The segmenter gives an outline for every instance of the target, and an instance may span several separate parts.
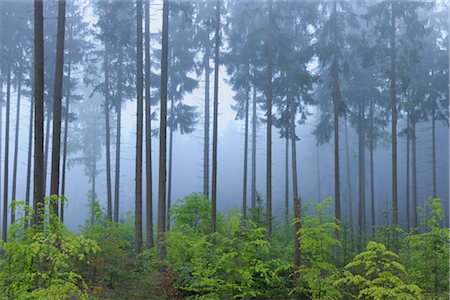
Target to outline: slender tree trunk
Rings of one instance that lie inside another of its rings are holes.
[[[64,46],[65,24],[65,16],[66,0],[60,0],[58,3],[58,13],[57,36],[56,58],[53,106],[53,122],[52,145],[51,181],[50,191],[50,195],[59,195],[60,158],[61,156],[60,150],[61,144],[61,126],[62,94],[63,77],[64,57]],[[58,216],[58,205],[59,199],[56,198],[52,204],[54,213]]]
[[[104,106],[105,120],[105,137],[106,159],[106,178],[107,200],[107,213],[109,221],[113,221],[112,191],[111,176],[111,144],[110,137],[111,133],[110,126],[110,102],[109,79],[109,48],[105,40],[104,65],[104,92],[105,102]]]
[[[135,179],[136,177],[135,196],[135,230],[136,252],[140,253],[142,249],[143,232],[142,223],[142,176],[143,154],[143,78],[143,30],[142,26],[143,16],[143,2],[139,0],[136,1],[137,23],[136,29],[137,33],[136,72],[137,72],[136,79],[137,109],[136,154],[136,172]]]
[[[432,123],[432,168],[433,194],[433,198],[437,198],[437,186],[436,165],[436,106],[435,102],[436,100],[433,101],[432,111],[432,115],[431,119]]]
[[[203,162],[203,192],[206,197],[209,198],[209,147],[210,125],[210,71],[211,73],[210,66],[210,54],[209,43],[205,48],[204,62],[205,66],[205,105],[204,133]]]
[[[65,190],[66,184],[67,159],[67,146],[68,138],[69,116],[69,110],[71,94],[71,52],[69,47],[68,60],[68,72],[67,77],[65,103],[66,107],[64,113],[64,124],[63,147],[62,168],[61,191],[61,196],[66,196]],[[60,218],[61,222],[64,222],[64,215],[65,203],[62,202],[60,209]],[[69,38],[72,39],[72,24],[71,22],[69,34]]]
[[[257,97],[256,86],[254,82],[253,85],[253,93],[252,116],[252,171],[251,194],[251,208],[254,209],[256,208],[256,144],[257,110]]]
[[[290,95],[288,97],[289,108],[288,109],[288,114],[290,121],[290,129],[292,160],[292,180],[293,186],[294,214],[295,218],[294,233],[294,256],[295,278],[297,281],[299,278],[299,272],[301,261],[300,235],[299,231],[301,227],[300,218],[301,220],[301,201],[299,197],[298,190],[297,162],[296,142],[295,123],[296,108]]]
[[[272,87],[273,65],[272,58],[273,54],[272,43],[272,28],[273,20],[272,11],[273,7],[272,0],[268,0],[268,38],[267,42],[268,46],[267,48],[268,54],[267,79],[268,80],[267,93],[267,143],[266,166],[266,195],[267,199],[266,204],[267,227],[267,231],[269,238],[272,233],[272,102],[273,94]]]
[[[359,216],[359,224],[361,247],[364,243],[364,238],[366,230],[366,218],[365,211],[366,213],[365,200],[365,136],[364,113],[365,109],[362,100],[359,105],[359,121],[358,119],[359,125],[358,135],[359,145],[359,180],[359,210],[358,208]]]
[[[211,231],[213,234],[216,230],[217,199],[217,156],[218,122],[218,96],[219,88],[218,90],[219,78],[219,60],[220,36],[220,16],[221,0],[216,0],[216,8],[215,31],[215,46],[214,69],[214,89],[213,118],[213,134],[212,157],[212,198],[211,221]]]
[[[340,172],[339,149],[339,104],[341,96],[340,92],[339,81],[339,76],[338,47],[338,40],[337,32],[338,28],[337,11],[337,3],[335,0],[333,3],[333,11],[332,15],[333,27],[333,46],[335,52],[331,68],[332,84],[333,117],[334,121],[334,168],[335,210],[335,218],[339,224],[341,220],[341,212],[340,189]],[[339,231],[336,231],[336,236],[339,240]]]
[[[160,129],[159,152],[159,164],[158,209],[158,236],[159,258],[163,261],[166,257],[166,249],[164,245],[164,236],[166,228],[166,202],[165,204],[166,196],[166,149],[167,115],[167,98],[168,76],[168,40],[169,18],[169,0],[163,0],[163,14],[162,37],[161,68],[160,102]],[[165,269],[161,268],[162,273]]]
[[[371,99],[370,106],[370,138],[369,143],[370,143],[369,147],[370,153],[370,179],[371,201],[371,223],[372,237],[376,236],[375,235],[375,227],[376,223],[375,214],[375,199],[374,176],[374,126],[373,122],[374,106],[373,99]]]
[[[169,154],[168,169],[167,198],[167,230],[170,230],[170,218],[169,211],[171,207],[172,187],[172,172],[173,150],[173,138],[174,114],[174,101],[172,97],[171,102],[171,107],[169,119],[170,124],[169,131]]]
[[[25,197],[25,203],[27,206],[30,205],[31,182],[31,171],[32,159],[33,137],[33,131],[34,109],[34,84],[32,84],[32,90],[30,98],[30,109],[28,135],[28,141],[27,164],[26,188]],[[29,215],[28,214],[28,210],[25,210],[25,228],[27,228],[30,222],[28,220]],[[0,122],[1,124],[1,119]],[[0,132],[1,134],[1,129]],[[1,136],[0,139],[1,141]]]
[[[123,58],[123,49],[120,49],[118,60],[119,67],[118,68],[118,77],[117,82],[118,86],[117,89],[118,99],[116,105],[117,118],[116,139],[116,145],[115,168],[115,182],[114,205],[114,222],[119,222],[119,209],[120,187],[120,168],[121,134],[121,121],[122,99],[122,82],[123,72],[122,68]]]
[[[44,139],[45,143],[44,150],[44,175],[43,173],[44,179],[44,197],[46,193],[48,169],[49,148],[50,142],[50,130],[52,114],[52,107],[50,99],[46,105],[47,111],[47,117],[46,119],[44,114],[45,126],[45,132]]]
[[[44,202],[44,168],[43,159],[44,161],[43,149],[44,133],[43,129],[44,115],[44,49],[43,26],[43,1],[39,0],[35,0],[34,3],[34,97],[35,99],[34,104],[35,110],[34,126],[35,130],[34,137],[34,199],[33,206],[36,212],[34,216],[34,224],[40,225],[43,220],[43,215],[41,212],[42,206]]]
[[[249,95],[249,86],[248,84],[246,88],[245,109],[245,123],[244,128],[245,126],[244,132],[245,130],[244,137],[244,154],[243,177],[243,189],[242,210],[244,219],[246,218],[247,214],[247,181],[248,159],[248,135],[249,115],[249,100],[250,102]],[[247,78],[249,78],[249,66],[247,63]]]
[[[407,113],[407,118],[406,139],[406,152],[407,150],[406,157],[406,214],[407,230],[409,231],[411,226],[410,217],[410,210],[411,212],[410,203],[410,116],[408,111]]]
[[[7,242],[7,236],[8,224],[7,220],[8,204],[8,196],[9,166],[9,135],[10,115],[10,111],[11,77],[11,64],[9,64],[7,74],[7,81],[6,110],[5,114],[6,114],[5,139],[4,177],[3,213],[3,226],[2,237],[3,241]]]
[[[12,192],[12,201],[18,200],[16,197],[17,175],[18,159],[19,137],[20,117],[21,95],[22,68],[21,63],[19,69],[17,76],[18,76],[17,81],[18,79],[17,88],[17,98],[16,113],[15,136],[14,156],[13,161],[13,171]],[[15,220],[15,209],[11,208],[11,224],[13,224]]]
[[[96,158],[94,157],[91,159],[93,160],[92,163],[93,165],[91,177],[91,204],[90,217],[90,221],[91,225],[93,225],[95,221],[95,212],[94,210],[96,198],[95,186],[96,172],[97,172],[96,167]]]
[[[316,144],[316,156],[317,180],[317,189],[318,197],[317,202],[322,201],[321,188],[322,184],[321,183],[321,175],[320,152],[320,146],[317,142]],[[316,118],[317,124],[319,121],[319,108],[317,107],[316,111],[317,119]]]
[[[414,228],[418,228],[417,202],[418,201],[417,196],[417,160],[416,139],[417,135],[416,134],[416,120],[414,114],[411,119],[411,128],[412,138],[411,136],[412,150],[412,189],[413,195],[412,193],[413,199],[413,226]]]
[[[348,128],[348,121],[346,116],[345,119],[345,123],[344,121],[345,131],[345,136],[346,154],[345,152],[346,158],[346,164],[347,186],[347,191],[348,203],[349,217],[350,229],[352,237],[352,240],[354,240],[355,233],[354,231],[355,225],[354,227],[353,216],[353,206],[352,189],[352,185],[350,169],[350,160],[349,149]],[[354,247],[354,243],[352,243],[353,245],[353,249]]]
[[[397,198],[398,194],[397,189],[397,105],[396,82],[396,19],[395,15],[396,13],[395,9],[396,7],[394,1],[391,4],[391,16],[390,49],[391,68],[390,73],[390,82],[391,104],[391,112],[392,114],[391,119],[392,125],[391,129],[392,149],[392,215],[393,213],[392,222],[394,227],[398,226],[398,202]],[[397,234],[394,230],[393,243],[393,247],[396,252],[398,250],[397,239]]]
[[[289,138],[288,134],[289,128],[289,121],[287,121],[285,141],[285,204],[284,202],[285,225],[288,226],[289,224]]]
[[[146,156],[146,223],[146,246],[151,249],[154,245],[153,234],[153,206],[152,199],[153,201],[152,192],[153,191],[152,184],[153,183],[152,176],[152,161],[151,154],[152,150],[151,145],[151,120],[152,116],[151,111],[151,103],[150,80],[151,71],[150,58],[150,0],[146,0],[145,3],[145,128]]]

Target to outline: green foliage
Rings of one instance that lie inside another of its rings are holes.
[[[188,231],[192,230],[201,233],[208,233],[210,229],[211,209],[211,204],[209,200],[201,193],[194,193],[184,197],[176,202],[171,208],[169,212],[170,216],[174,218],[174,229],[182,231]]]
[[[343,277],[337,280],[334,284],[340,291],[340,295],[342,299],[372,299],[376,300],[389,299],[420,299],[421,294],[421,290],[416,284],[408,284],[405,280],[408,274],[405,268],[399,261],[399,255],[387,250],[383,244],[372,241],[368,243],[366,250],[355,256],[353,260],[345,266]]]
[[[72,265],[79,263],[90,264],[88,256],[99,252],[99,247],[95,241],[84,236],[71,233],[60,221],[51,208],[50,203],[59,199],[55,195],[44,200],[44,206],[38,209],[43,213],[43,224],[25,228],[34,212],[32,208],[25,205],[21,202],[13,203],[16,209],[23,206],[28,213],[27,217],[19,217],[11,227],[9,233],[9,242],[0,241],[0,246],[2,253],[2,258],[0,262],[0,294],[7,299],[68,299],[72,298],[83,299],[87,298],[87,286],[81,275],[73,270]],[[50,207],[46,212],[45,207]]]
[[[431,215],[429,219],[424,221],[425,232],[411,235],[405,238],[406,246],[404,255],[407,259],[406,263],[409,267],[411,279],[419,285],[423,290],[427,298],[440,299],[447,299],[449,294],[449,270],[448,266],[449,258],[449,250],[450,236],[448,228],[441,228],[440,223],[442,222],[444,214],[441,199],[436,199],[430,198],[426,203],[426,207],[431,210]]]
[[[309,203],[308,206],[312,206],[315,213],[302,217],[302,226],[299,233],[300,239],[302,258],[302,264],[300,268],[300,276],[301,280],[298,287],[293,292],[302,292],[312,299],[331,299],[335,298],[336,290],[332,283],[338,278],[338,271],[334,261],[334,250],[340,247],[340,243],[336,238],[336,232],[341,230],[340,226],[336,223],[336,219],[327,213],[331,207],[331,198],[315,205]]]

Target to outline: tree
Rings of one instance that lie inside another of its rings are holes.
[[[58,195],[59,193],[60,160],[61,132],[62,89],[63,81],[64,57],[64,46],[65,24],[65,18],[66,2],[64,0],[58,2],[58,16],[57,39],[56,55],[55,76],[53,99],[53,124],[52,153],[51,176],[51,180],[50,195]],[[52,203],[54,212],[58,217],[59,211],[58,202]]]
[[[137,0],[136,3],[136,19],[137,27],[136,25],[137,36],[136,40],[137,44],[136,61],[136,79],[137,109],[136,154],[135,178],[136,182],[135,193],[135,230],[136,252],[140,254],[142,247],[142,178],[143,134],[143,42],[143,34],[142,30],[143,12],[142,1]]]
[[[166,251],[164,243],[164,236],[166,229],[166,148],[167,126],[167,117],[168,67],[168,58],[169,22],[169,0],[164,0],[163,5],[163,19],[162,40],[161,63],[161,74],[160,97],[160,126],[159,133],[160,131],[159,150],[159,173],[158,196],[158,235],[159,259],[164,260],[166,256]]]
[[[212,156],[212,195],[211,218],[211,233],[214,233],[216,231],[217,219],[217,150],[218,128],[218,109],[219,75],[219,68],[220,60],[219,53],[221,41],[220,32],[221,15],[220,11],[221,7],[221,0],[216,0],[215,15],[215,23],[214,66],[214,94],[213,113],[213,117]]]
[[[35,0],[34,5],[34,57],[35,62],[34,73],[34,110],[35,112],[34,125],[35,130],[34,137],[34,196],[33,207],[36,212],[34,216],[33,223],[37,225],[41,224],[43,220],[43,216],[40,212],[44,203],[44,182],[43,147],[44,133],[43,129],[44,113],[44,47],[43,24],[43,2],[39,0]]]

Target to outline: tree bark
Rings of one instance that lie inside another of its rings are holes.
[[[365,108],[362,100],[359,104],[358,120],[359,124],[358,132],[359,150],[358,148],[359,156],[359,208],[358,212],[359,216],[359,226],[361,246],[364,244],[364,238],[366,230],[366,218],[365,211],[366,213],[365,198],[365,123],[364,116]]]
[[[370,119],[370,138],[369,143],[370,143],[369,147],[370,155],[370,179],[371,201],[371,225],[372,237],[376,236],[375,235],[375,228],[376,222],[375,217],[376,219],[375,212],[375,199],[374,176],[374,121],[373,123],[374,106],[373,99],[371,99],[370,106],[370,113],[369,111]]]
[[[47,185],[48,165],[50,138],[50,130],[52,114],[52,108],[51,101],[44,105],[46,105],[47,114],[47,118],[46,119],[44,114],[45,126],[45,132],[44,139],[45,143],[44,148],[44,175],[43,173],[44,179],[44,184],[43,182],[44,188],[44,195],[45,197]]]
[[[392,212],[393,216],[392,219],[392,223],[394,227],[398,226],[398,202],[397,195],[398,197],[397,186],[397,105],[396,82],[396,29],[395,4],[393,1],[391,4],[391,13],[390,52],[390,65],[391,63],[390,77],[391,115],[391,128],[392,164]],[[398,249],[397,233],[394,230],[393,241],[393,247],[396,252]]]
[[[248,137],[249,127],[248,129],[249,123],[249,100],[250,102],[249,95],[249,85],[246,86],[245,110],[244,115],[245,113],[244,136],[244,154],[243,177],[243,187],[242,210],[244,219],[246,218],[247,214],[247,188],[248,154]],[[247,83],[249,80],[249,67],[248,63],[246,67],[247,69]]]
[[[169,119],[170,124],[169,131],[169,151],[168,172],[167,203],[167,230],[170,230],[170,218],[169,211],[171,207],[172,187],[172,172],[173,150],[173,134],[174,128],[173,130],[174,122],[174,101],[172,97],[171,102],[171,107]]]
[[[411,119],[411,128],[412,134],[411,138],[412,162],[412,179],[413,213],[413,226],[414,228],[418,228],[417,202],[418,201],[417,196],[417,161],[416,138],[416,120],[414,114]]]
[[[105,39],[104,60],[104,92],[105,102],[104,106],[105,120],[105,137],[106,159],[106,177],[107,199],[107,213],[109,221],[113,221],[113,214],[112,195],[111,172],[111,146],[110,137],[111,133],[110,126],[110,103],[109,80],[109,48],[107,44],[108,43]]]
[[[136,164],[135,168],[136,173],[135,176],[136,180],[135,193],[135,231],[136,251],[139,255],[142,249],[142,242],[143,238],[142,227],[142,187],[143,143],[143,34],[142,29],[143,13],[142,0],[136,0],[137,26],[136,25],[137,34],[136,71],[137,72],[136,77],[137,112],[136,151]]]
[[[203,163],[203,192],[207,199],[209,196],[209,148],[210,126],[210,71],[211,73],[210,66],[210,54],[209,43],[205,48],[204,62],[205,66],[204,68],[205,74],[205,111],[204,128]]]
[[[116,105],[117,120],[116,137],[116,141],[115,172],[115,182],[114,205],[114,222],[119,222],[119,209],[120,187],[120,158],[121,152],[120,154],[121,144],[121,121],[122,99],[122,82],[123,72],[122,68],[123,58],[123,49],[120,49],[118,60],[118,72],[117,85],[118,83],[117,91],[118,97]]]
[[[411,226],[410,217],[410,213],[411,209],[410,206],[410,115],[408,111],[407,115],[407,119],[406,138],[406,152],[407,150],[406,157],[406,213],[407,231],[409,231]]]
[[[146,223],[146,246],[151,249],[154,245],[153,234],[153,206],[152,199],[153,201],[152,192],[153,190],[152,185],[153,181],[152,176],[152,159],[151,154],[152,150],[151,143],[151,120],[152,116],[151,111],[151,104],[150,77],[151,73],[150,56],[150,0],[146,0],[145,3],[145,128],[146,154]]]
[[[51,180],[50,187],[50,195],[59,195],[60,158],[61,156],[60,150],[61,146],[61,126],[62,94],[63,77],[64,57],[64,46],[65,24],[65,18],[66,0],[60,0],[58,3],[58,13],[57,36],[56,57],[54,90],[53,97],[53,121],[52,144]],[[52,203],[54,213],[58,216],[58,207],[59,199],[56,197]]]
[[[213,134],[212,157],[212,197],[211,220],[211,231],[213,234],[216,230],[217,198],[217,159],[218,119],[218,100],[219,68],[220,29],[220,16],[221,0],[216,0],[215,40],[215,46],[214,69],[214,89],[213,118]]]
[[[288,226],[289,224],[289,139],[288,135],[289,127],[289,122],[288,120],[286,126],[285,147],[285,198],[284,209],[285,225]]]
[[[434,99],[433,103],[432,110],[431,122],[432,120],[432,178],[433,184],[432,182],[433,188],[433,198],[437,198],[437,189],[436,158],[436,104]]]
[[[6,83],[7,87],[6,102],[6,109],[5,116],[6,114],[5,139],[5,145],[4,168],[4,188],[3,193],[4,191],[3,200],[3,223],[2,240],[6,242],[7,240],[7,236],[8,224],[7,220],[8,204],[8,186],[9,176],[8,178],[9,170],[9,135],[10,115],[10,111],[11,77],[11,65],[9,63],[7,73],[7,79]]]
[[[266,168],[267,173],[266,174],[266,206],[267,228],[267,233],[269,237],[272,235],[272,102],[273,94],[272,87],[273,65],[272,58],[273,54],[272,43],[272,32],[273,18],[272,14],[273,7],[272,0],[268,0],[268,33],[267,48],[268,54],[267,77],[268,82],[267,91],[267,139]]]
[[[346,158],[346,163],[347,187],[348,207],[349,211],[349,215],[350,231],[353,238],[355,235],[354,228],[355,228],[353,220],[353,204],[351,179],[350,166],[349,144],[348,133],[348,121],[346,116],[345,118],[345,123],[344,121],[345,130]],[[353,248],[354,248],[354,243],[352,244]]]
[[[164,236],[166,228],[166,158],[166,142],[167,120],[167,98],[168,76],[168,40],[169,18],[169,0],[163,0],[163,14],[162,37],[161,68],[160,102],[160,129],[159,152],[159,164],[158,209],[158,236],[159,258],[164,261],[166,255],[166,249],[164,245]],[[164,271],[163,267],[160,271]]]
[[[27,206],[30,205],[31,181],[32,149],[33,147],[33,132],[34,110],[34,84],[32,84],[32,90],[30,98],[30,109],[28,135],[28,142],[27,165],[26,187],[25,198],[25,203]],[[29,214],[27,209],[25,212],[25,228],[27,228],[30,222],[28,220]],[[2,139],[0,135],[0,140]],[[0,131],[1,136],[1,130]],[[1,116],[1,111],[0,114]],[[0,122],[1,124],[1,119]]]
[[[17,76],[18,76],[17,81],[18,79],[17,88],[17,99],[16,112],[15,135],[14,157],[13,160],[13,170],[12,193],[12,201],[16,201],[17,172],[18,162],[19,135],[20,119],[21,94],[22,71],[22,63],[20,60],[20,65]],[[11,208],[11,224],[13,224],[15,220],[15,209]]]
[[[252,171],[251,194],[251,208],[254,209],[256,208],[256,144],[257,110],[257,98],[256,85],[257,84],[253,83],[253,93],[252,116]]]

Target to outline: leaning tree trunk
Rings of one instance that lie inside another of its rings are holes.
[[[135,189],[135,231],[136,251],[139,255],[142,249],[142,242],[143,238],[142,227],[142,176],[143,154],[143,42],[142,44],[143,36],[142,28],[143,12],[142,1],[138,0],[136,4],[137,22],[136,30],[137,30],[136,74],[136,82],[137,108],[136,153],[135,178],[136,182]]]
[[[390,61],[391,59],[390,74],[391,114],[391,130],[392,162],[392,215],[393,213],[392,222],[394,227],[398,226],[398,209],[397,174],[397,105],[396,82],[396,30],[395,3],[391,2],[391,12],[390,45]],[[396,252],[398,249],[397,234],[394,229],[393,242],[393,247]]]
[[[62,94],[63,77],[64,57],[64,45],[65,23],[65,13],[66,1],[62,0],[58,2],[58,13],[57,36],[56,56],[54,89],[53,108],[53,122],[52,145],[51,177],[50,191],[50,195],[59,195],[60,158],[61,136],[61,126]],[[58,216],[58,198],[54,198],[52,204],[54,213]]]
[[[7,242],[7,234],[8,224],[7,220],[8,202],[8,182],[9,176],[8,178],[9,171],[8,166],[9,168],[9,135],[10,115],[10,111],[11,77],[11,64],[9,64],[7,74],[7,82],[6,109],[5,140],[5,146],[4,169],[4,184],[3,207],[3,226],[2,237],[3,241]]]
[[[268,46],[268,54],[267,77],[268,84],[267,89],[267,135],[266,172],[266,206],[267,228],[267,233],[270,238],[272,231],[272,102],[273,94],[272,87],[273,65],[272,58],[273,54],[272,43],[272,27],[273,23],[272,18],[272,8],[273,10],[272,0],[268,0],[268,38],[267,42]]]
[[[17,88],[17,99],[16,112],[15,135],[14,157],[13,160],[13,170],[12,191],[12,199],[13,201],[17,200],[16,197],[17,175],[18,153],[19,143],[19,138],[20,116],[21,94],[22,66],[20,61],[20,65],[17,76],[18,76],[17,81],[18,79]],[[15,220],[15,209],[11,208],[11,224],[13,224]]]
[[[210,125],[210,71],[210,55],[209,42],[205,48],[204,62],[205,82],[205,103],[204,132],[203,158],[203,193],[208,199],[209,195],[209,147]]]
[[[411,138],[412,162],[412,186],[413,208],[413,226],[414,228],[418,228],[418,216],[417,211],[418,205],[417,200],[418,202],[417,195],[417,158],[416,139],[417,135],[416,134],[416,119],[414,114],[411,119],[411,134],[412,134]]]
[[[153,234],[153,210],[152,199],[153,201],[152,192],[153,190],[152,185],[153,181],[152,176],[152,161],[151,154],[152,150],[151,145],[151,105],[150,82],[151,69],[150,60],[150,0],[146,0],[145,3],[145,122],[146,162],[145,169],[146,167],[146,240],[146,246],[151,249],[154,245]]]
[[[105,120],[105,137],[106,159],[106,178],[107,200],[107,212],[109,222],[113,221],[112,191],[111,176],[111,144],[110,137],[111,133],[110,126],[110,102],[109,79],[109,50],[107,42],[105,40],[104,61],[104,92],[105,102],[104,106]]]
[[[248,155],[248,139],[249,111],[249,86],[248,83],[246,87],[245,110],[245,119],[244,132],[245,130],[244,137],[244,154],[243,177],[243,181],[242,210],[244,219],[246,218],[247,214],[247,187]],[[249,66],[247,63],[247,78],[249,78]]]
[[[169,0],[163,0],[163,14],[162,37],[161,66],[160,102],[160,129],[159,152],[159,171],[158,194],[158,237],[159,256],[160,260],[165,260],[166,256],[166,249],[164,243],[164,238],[166,227],[166,149],[167,121],[167,98],[168,76],[168,40],[169,18]],[[166,268],[161,267],[162,273]]]
[[[115,173],[115,182],[114,205],[114,222],[119,223],[119,209],[120,187],[120,168],[121,134],[121,121],[122,99],[122,88],[123,88],[122,84],[123,72],[122,68],[123,58],[123,49],[119,49],[118,65],[119,65],[118,69],[118,73],[117,84],[118,84],[117,91],[118,97],[116,105],[117,120],[116,137],[116,142]]]
[[[44,132],[43,128],[44,118],[44,48],[43,25],[43,1],[39,0],[35,0],[34,3],[34,95],[35,99],[34,104],[35,111],[34,126],[35,130],[34,137],[34,200],[33,205],[35,212],[33,224],[40,225],[43,221],[43,215],[41,211],[44,200],[44,155],[43,150]]]
[[[216,217],[217,211],[217,159],[218,119],[218,100],[219,68],[220,29],[220,16],[221,0],[216,0],[216,8],[215,31],[215,44],[214,67],[214,89],[213,118],[213,134],[212,157],[212,197],[211,220],[211,231],[213,234],[216,230],[217,216]]]
[[[410,116],[408,111],[407,115],[407,119],[406,138],[406,190],[406,213],[407,231],[409,231],[411,226],[410,217],[410,209],[411,211],[410,204]]]
[[[252,167],[251,165],[252,171],[251,194],[251,208],[254,209],[256,208],[256,144],[257,110],[257,97],[256,86],[254,82],[253,85],[253,92],[252,115]]]

